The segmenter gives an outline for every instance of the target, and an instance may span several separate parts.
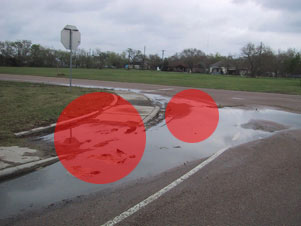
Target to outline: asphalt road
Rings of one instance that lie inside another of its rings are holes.
[[[219,104],[223,106],[242,107],[270,107],[298,113],[301,113],[301,95],[288,95],[284,94],[264,93],[251,92],[235,91],[222,90],[210,89],[200,89],[211,95],[215,101]],[[182,90],[190,88],[188,87],[167,86],[159,85],[155,85],[135,83],[112,82],[106,81],[93,80],[73,79],[73,84],[76,85],[99,86],[118,88],[130,89],[147,90],[151,93],[159,94],[167,96],[172,96]],[[63,84],[69,85],[69,78],[46,77],[34,76],[22,75],[0,74],[0,80],[23,81],[42,83]]]
[[[301,130],[297,132],[286,132],[278,134],[263,141],[256,141],[249,144],[240,146],[229,150],[219,158],[177,187],[133,216],[124,221],[119,225],[301,225],[301,219]]]
[[[230,149],[188,179],[130,217],[119,223],[119,225],[300,225],[301,219],[301,163],[301,130],[278,133],[266,139],[255,141]],[[117,189],[98,193],[90,196],[55,205],[43,210],[14,219],[2,221],[1,225],[101,225],[146,198],[183,174],[200,162],[194,162],[177,168],[150,179],[143,179],[131,184],[125,185]]]
[[[301,225],[301,130],[279,132],[266,139],[258,140],[229,149],[216,159],[179,185],[118,224],[123,225]],[[152,178],[142,179],[115,189],[100,192],[89,196],[67,201],[50,206],[46,209],[14,218],[0,221],[0,225],[100,225],[115,217],[148,197],[184,174],[200,163],[201,160],[179,167]],[[258,107],[268,106],[301,113],[301,96],[217,90],[206,90],[222,106]],[[147,90],[151,93],[156,93],[170,96],[186,88],[151,85],[80,80],[74,80],[74,83],[89,85],[96,85]],[[8,79],[55,83],[64,82],[61,78],[50,78],[31,76],[0,75],[0,79]]]

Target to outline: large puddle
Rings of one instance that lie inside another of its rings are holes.
[[[273,133],[260,130],[249,129],[241,126],[252,120],[269,120],[286,126],[290,129],[297,128],[301,128],[301,115],[280,111],[267,109],[258,111],[227,108],[219,109],[220,119],[217,129],[211,137],[203,142],[192,144],[179,141],[168,131],[164,121],[155,126],[151,127],[147,132],[146,148],[141,161],[131,174],[119,181],[111,184],[100,185],[90,184],[79,180],[67,172],[60,162],[15,179],[4,182],[0,184],[0,218],[4,218],[30,210],[48,206],[53,203],[102,190],[114,188],[123,183],[146,177],[156,175],[169,169],[191,161],[208,157],[222,148],[234,146],[254,140],[264,138],[273,134]],[[154,99],[165,104],[168,98],[156,95],[148,96]],[[53,140],[53,133],[43,138],[49,141]]]

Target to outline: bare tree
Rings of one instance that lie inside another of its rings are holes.
[[[204,62],[206,56],[205,53],[200,50],[193,48],[189,49],[187,49],[183,50],[180,54],[180,56],[183,62],[188,66],[192,72],[195,66],[200,64]]]
[[[247,61],[249,65],[249,69],[252,77],[255,77],[256,73],[256,57],[257,53],[256,49],[255,44],[251,43],[248,43],[247,45],[243,47],[241,51],[242,51],[242,55]]]
[[[256,47],[254,43],[249,43],[241,49],[242,57],[245,58],[248,63],[250,74],[252,77],[265,75],[268,72],[270,72],[275,71],[270,67],[274,59],[274,54],[270,48],[261,43],[257,46]]]
[[[158,69],[156,68],[161,66],[162,61],[158,54],[154,54],[153,56],[152,54],[147,58],[147,62],[150,67],[150,69],[154,70]]]

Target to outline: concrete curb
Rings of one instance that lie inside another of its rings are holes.
[[[60,159],[57,157],[52,157],[50,158],[49,158],[24,164],[18,166],[6,168],[7,169],[0,170],[0,181],[6,179],[30,172],[36,169],[37,168],[46,166],[54,163],[58,161]],[[145,124],[149,122],[151,120],[158,114],[160,110],[160,106],[155,106],[150,114],[146,116],[143,120],[144,125]],[[21,132],[24,133],[19,136],[21,136],[24,134],[28,135],[33,133],[42,131],[51,128],[51,126],[55,126],[55,124],[53,124],[47,127],[43,127],[37,128],[29,131]],[[92,113],[88,115],[91,117]],[[66,121],[64,124],[67,123]],[[74,121],[73,119],[72,122]]]
[[[40,132],[45,131],[52,128],[56,127],[56,125],[60,126],[70,124],[68,123],[73,123],[80,120],[90,117],[91,117],[99,113],[99,111],[96,111],[89,114],[76,118],[69,120],[67,120],[63,122],[58,124],[56,123],[54,123],[48,126],[35,128],[27,131],[24,131],[16,133],[15,134],[16,137],[20,137],[29,135]]]
[[[155,106],[152,112],[147,116],[143,119],[143,123],[145,124],[149,122],[151,120],[159,113],[160,109],[160,108],[159,106]]]
[[[52,157],[45,159],[36,161],[20,165],[14,167],[10,167],[2,170],[0,170],[0,181],[6,179],[30,172],[36,169],[37,168],[46,166],[54,163],[58,161],[60,159],[57,157]],[[91,117],[99,113],[101,111],[96,111],[91,113],[74,119],[68,120],[58,124],[54,123],[48,126],[35,128],[30,130],[17,133],[15,133],[15,136],[20,137],[30,135],[36,133],[42,132],[48,130],[57,126],[66,125],[86,118]],[[155,116],[156,117],[159,112],[161,108],[158,106],[153,106],[151,113],[146,116],[141,123],[145,124],[152,120]],[[114,101],[107,107],[102,110],[107,110],[117,104],[118,98],[118,96],[114,95]],[[143,95],[144,97],[149,98]]]
[[[63,122],[58,124],[56,123],[54,123],[48,126],[40,127],[36,128],[26,131],[19,132],[13,134],[17,137],[22,137],[45,131],[55,128],[57,125],[60,126],[66,125],[70,123],[74,123],[75,122],[86,118],[91,117],[99,113],[99,111],[94,111],[96,112],[93,112],[83,116],[69,120]],[[160,108],[159,106],[155,106],[152,112],[147,116],[143,119],[143,123],[145,123],[146,124],[148,122],[157,115],[160,110]],[[103,109],[103,110],[107,110],[115,105],[117,105],[116,104],[118,100],[118,96],[114,95],[114,99],[112,103],[108,106]],[[149,98],[145,96],[148,100]],[[118,93],[117,91],[117,95],[119,95]],[[143,94],[138,94],[141,95]]]
[[[0,180],[6,179],[12,177],[32,171],[37,168],[49,165],[54,163],[58,161],[58,157],[52,157],[50,158],[49,158],[41,160],[28,163],[13,167],[11,167],[4,169],[0,171]]]
[[[91,117],[99,113],[101,111],[97,111],[90,113],[86,115],[82,116],[69,120],[67,120],[58,124],[56,123],[54,123],[48,126],[35,128],[30,130],[26,131],[19,132],[14,134],[16,137],[20,137],[27,136],[32,134],[41,132],[46,131],[53,128],[57,126],[57,125],[60,126],[66,125],[70,123],[73,123],[86,118]],[[107,110],[113,106],[116,105],[117,101],[118,101],[118,97],[115,95],[113,95],[114,99],[112,103],[108,106],[101,110]]]

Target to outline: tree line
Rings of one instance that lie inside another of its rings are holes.
[[[208,73],[218,72],[219,73],[230,73],[239,74],[239,71],[244,71],[246,75],[253,77],[262,76],[287,77],[301,74],[301,52],[294,49],[289,49],[285,51],[275,51],[262,43],[256,45],[253,43],[249,43],[242,47],[239,56],[223,56],[219,54],[206,54],[201,50],[193,48],[189,49],[185,49],[181,52],[177,53],[170,57],[164,59],[157,54],[153,54],[145,55],[142,51],[129,48],[121,53],[117,53],[110,51],[104,52],[98,49],[88,51],[83,49],[77,50],[73,57],[73,67],[80,68],[96,68],[100,69],[107,68],[128,68],[156,70],[159,69],[165,71],[178,71]],[[22,40],[13,42],[7,41],[0,41],[0,66],[17,66],[40,67],[69,67],[69,52],[45,47],[38,44],[34,44],[28,40]]]

